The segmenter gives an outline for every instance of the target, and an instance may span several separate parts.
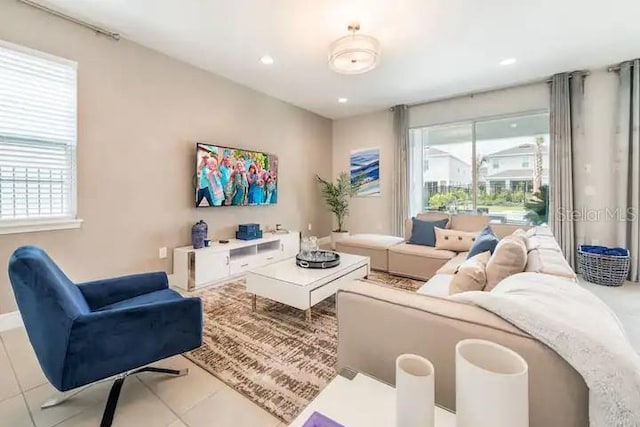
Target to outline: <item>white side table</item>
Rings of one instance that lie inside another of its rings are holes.
[[[348,427],[390,427],[395,426],[395,409],[396,405],[395,388],[359,372],[352,380],[338,374],[302,412],[290,425],[290,427],[302,427],[313,412],[318,412]],[[435,407],[435,427],[455,427],[456,423],[455,414],[444,409]]]

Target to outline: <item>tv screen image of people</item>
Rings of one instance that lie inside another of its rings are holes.
[[[275,204],[277,200],[278,158],[274,155],[261,152],[230,148],[202,143],[198,143],[196,153],[196,207],[231,206],[262,205]]]

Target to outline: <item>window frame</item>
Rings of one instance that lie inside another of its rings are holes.
[[[544,114],[550,115],[550,108],[541,108],[539,109],[527,110],[519,112],[503,114],[465,118],[444,122],[440,122],[428,124],[422,124],[415,126],[408,127],[408,136],[412,130],[436,127],[441,127],[467,124],[471,125],[471,139],[472,157],[471,170],[475,171],[476,165],[477,123],[495,120],[517,119],[517,118],[535,115]],[[477,181],[476,173],[472,173],[471,186],[471,202],[474,210],[477,215],[477,203],[479,184]],[[425,196],[425,187],[424,182],[420,189],[420,200],[424,200]],[[424,206],[421,204],[420,211],[424,210]],[[549,156],[553,149],[550,147]],[[422,156],[424,156],[422,148],[421,150]],[[407,159],[409,165],[411,160]],[[549,143],[551,146],[551,139]]]
[[[72,146],[72,150],[70,170],[71,177],[70,190],[70,212],[68,215],[56,216],[43,216],[27,218],[9,219],[0,219],[0,235],[46,231],[76,229],[81,227],[83,220],[78,218],[77,202],[78,198],[77,161],[78,129],[78,74],[79,66],[78,62],[65,58],[13,43],[0,39],[0,47],[7,49],[16,51],[24,54],[67,65],[73,67],[76,73],[75,84],[73,88],[73,96],[75,115],[74,126],[75,124],[75,140]]]

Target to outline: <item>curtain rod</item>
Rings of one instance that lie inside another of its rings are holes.
[[[456,95],[440,98],[436,98],[432,100],[407,104],[408,107],[414,107],[432,103],[445,101],[459,98],[472,97],[472,96],[484,94],[496,91],[506,90],[522,86],[527,86],[542,83],[551,83],[552,78],[542,78],[528,81],[513,85],[499,87],[478,91],[458,94]],[[589,70],[579,70],[568,73],[570,78],[575,74],[585,77],[591,74]],[[393,106],[388,109],[393,112]]]
[[[71,22],[89,29],[97,33],[108,37],[116,41],[120,41],[120,34],[105,29],[75,18],[40,4],[30,0],[16,0],[19,2],[32,7],[43,11],[53,15],[60,18]]]
[[[617,64],[612,65],[607,68],[607,71],[610,72],[619,71],[622,67],[624,65],[628,63],[633,63],[636,59],[632,60],[623,61]]]

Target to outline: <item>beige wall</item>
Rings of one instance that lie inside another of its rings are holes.
[[[127,273],[154,270],[171,271],[171,256],[165,260],[158,259],[158,247],[170,248],[190,243],[190,226],[198,219],[207,220],[213,238],[230,236],[236,225],[243,222],[280,223],[291,229],[305,230],[310,222],[316,235],[325,236],[330,230],[330,220],[313,179],[315,173],[326,176],[331,175],[331,121],[236,84],[125,40],[115,42],[83,28],[10,0],[0,0],[0,39],[71,59],[79,62],[78,213],[84,223],[81,229],[0,236],[0,313],[14,311],[15,305],[6,274],[6,263],[13,250],[20,245],[33,244],[43,246],[75,281]],[[274,206],[194,209],[191,184],[196,140],[271,152],[279,155],[279,204]]]
[[[410,127],[417,127],[448,123],[457,121],[496,116],[549,108],[550,97],[548,87],[545,83],[538,83],[461,97],[416,106],[409,108],[409,119]]]
[[[590,216],[576,223],[576,236],[578,243],[586,243],[610,245],[616,245],[616,221],[605,216],[605,209],[615,207],[615,179],[613,171],[614,155],[615,120],[617,105],[618,78],[616,73],[611,73],[604,70],[592,70],[590,75],[585,80],[584,120],[585,142],[583,146],[574,148],[575,209]]]
[[[604,70],[595,70],[585,79],[585,142],[583,146],[574,148],[575,208],[599,216],[578,221],[576,227],[576,236],[578,243],[615,245],[615,221],[605,218],[604,209],[614,206],[614,178],[611,172],[613,161],[613,138],[615,130],[616,97],[618,80],[615,73],[609,73]],[[333,143],[334,175],[340,170],[348,170],[348,154],[351,149],[372,146],[382,146],[381,164],[382,168],[381,179],[384,196],[378,199],[355,199],[351,201],[352,214],[350,220],[354,232],[388,232],[391,227],[391,211],[390,206],[391,172],[393,168],[393,154],[392,113],[384,111],[334,122]],[[538,83],[430,103],[410,108],[409,118],[411,127],[418,127],[483,117],[487,117],[549,108],[550,95],[548,84]]]
[[[391,233],[392,178],[393,172],[393,116],[389,110],[375,113],[339,120],[333,121],[333,175],[335,179],[341,171],[349,172],[349,157],[352,150],[367,148],[380,148],[380,197],[360,197],[352,198],[350,202],[350,215],[346,222],[347,229],[353,233]]]

